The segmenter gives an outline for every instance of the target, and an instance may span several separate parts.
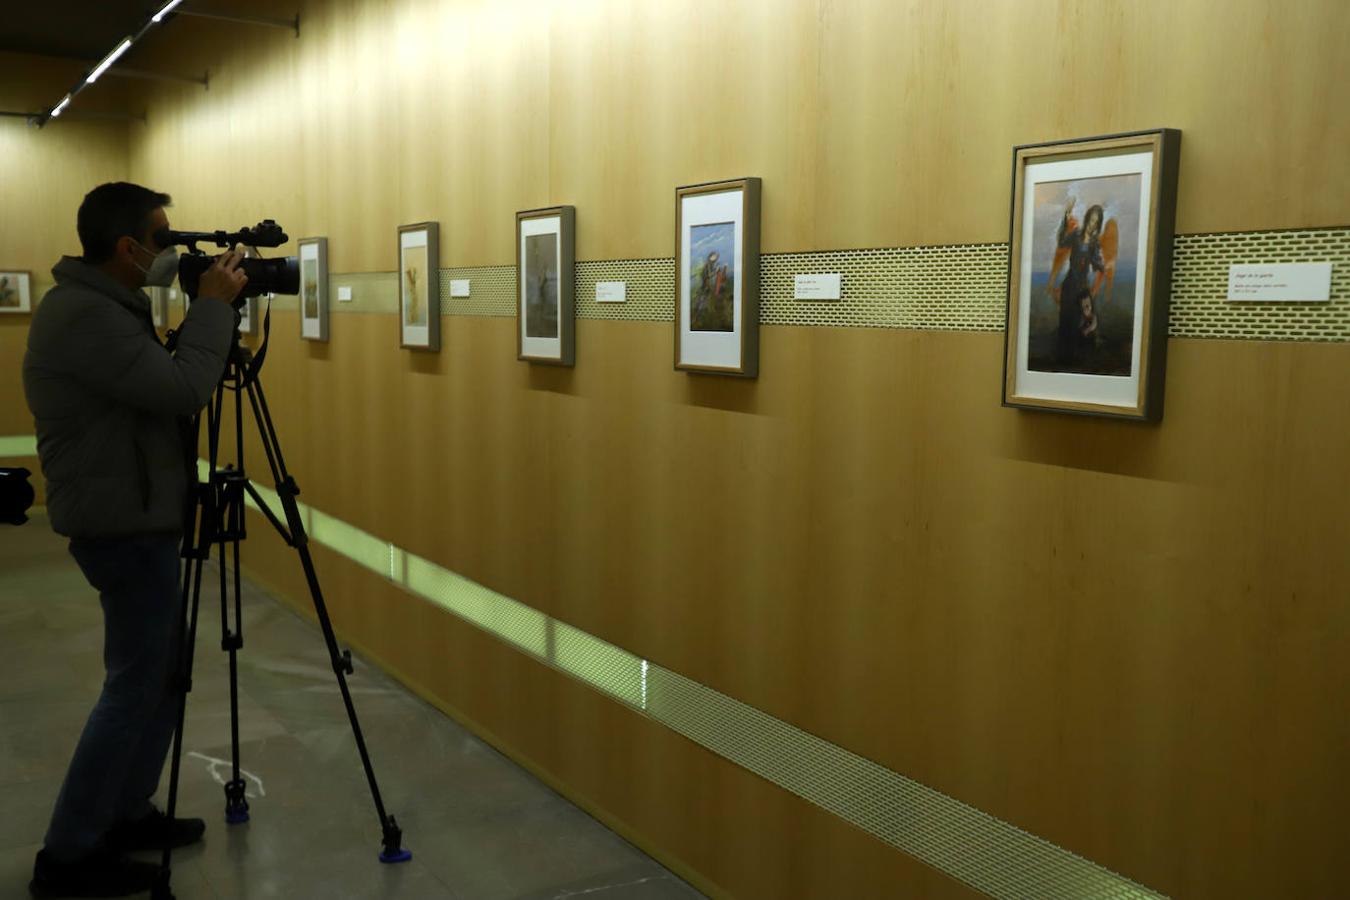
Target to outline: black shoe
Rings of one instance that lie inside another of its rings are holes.
[[[101,850],[74,862],[62,863],[52,859],[44,848],[36,856],[33,878],[29,886],[30,895],[37,898],[80,897],[118,897],[132,895],[150,890],[158,878],[159,865],[130,860],[110,851]]]
[[[201,840],[205,829],[205,822],[199,818],[183,819],[176,818],[171,820],[160,810],[153,808],[151,812],[139,821],[118,824],[110,830],[105,839],[106,845],[114,851],[125,852],[183,847]]]

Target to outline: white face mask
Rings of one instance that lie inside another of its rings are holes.
[[[146,286],[155,286],[166,287],[172,284],[177,276],[179,264],[179,255],[175,247],[169,247],[157,254],[147,269],[132,261],[146,276]],[[137,246],[147,253],[151,252],[137,241]]]

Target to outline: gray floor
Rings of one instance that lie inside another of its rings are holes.
[[[702,896],[650,858],[371,666],[359,664],[352,689],[388,808],[404,828],[414,860],[394,867],[377,863],[379,827],[319,631],[253,587],[245,586],[245,648],[240,655],[241,758],[248,777],[253,820],[242,826],[225,826],[221,782],[228,772],[229,726],[226,656],[219,649],[219,605],[204,591],[195,680],[189,706],[180,810],[208,819],[206,842],[175,855],[174,886],[177,898],[482,898],[696,898]],[[18,529],[0,525],[0,791],[0,898],[27,897],[26,885],[69,755],[101,682],[101,616],[95,595],[43,518]]]

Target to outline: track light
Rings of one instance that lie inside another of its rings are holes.
[[[86,84],[92,84],[123,54],[129,49],[132,43],[132,39],[128,37],[123,39],[115,49],[102,61],[98,65],[86,78]]]
[[[152,17],[152,22],[159,23],[166,14],[173,10],[183,0],[171,0],[166,4]]]

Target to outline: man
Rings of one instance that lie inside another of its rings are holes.
[[[187,448],[180,420],[201,410],[221,377],[236,320],[230,303],[247,283],[236,252],[222,255],[201,277],[199,293],[180,330],[176,353],[170,354],[156,336],[145,286],[170,284],[177,275],[177,251],[159,244],[170,196],[126,182],[100,185],[84,198],[76,220],[84,257],[64,257],[53,270],[57,285],[46,294],[32,321],[23,368],[24,391],[36,424],[39,457],[47,483],[47,506],[53,530],[70,538],[70,552],[101,599],[105,626],[104,659],[107,672],[102,692],[88,719],[63,784],[29,890],[36,896],[121,896],[149,889],[158,867],[125,858],[125,851],[180,846],[201,839],[202,820],[170,820],[151,805],[176,722],[181,689],[175,682],[180,598],[178,587],[179,550],[189,480]]]

